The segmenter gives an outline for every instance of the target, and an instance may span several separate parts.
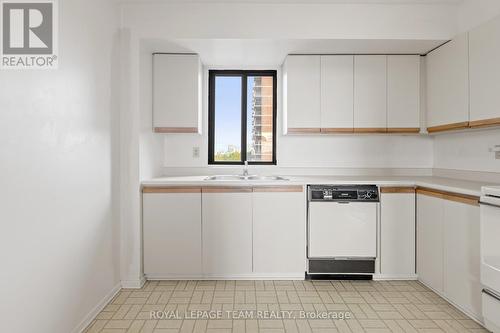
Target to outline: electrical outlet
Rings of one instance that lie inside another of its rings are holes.
[[[192,154],[193,158],[199,158],[200,156],[200,148],[198,147],[193,147]]]
[[[494,145],[491,149],[490,147],[490,151],[495,153],[495,159],[500,159],[500,145]]]

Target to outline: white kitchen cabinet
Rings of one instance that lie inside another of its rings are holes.
[[[420,132],[420,56],[416,55],[389,55],[387,58],[387,126],[389,132]]]
[[[144,272],[147,278],[185,278],[198,277],[202,275],[201,252],[201,188],[168,188],[166,189],[152,189],[149,194],[146,189],[143,195],[143,236]]]
[[[384,55],[356,55],[354,58],[354,132],[386,132],[387,126],[387,72],[386,67],[387,57]]]
[[[464,128],[468,127],[469,117],[469,80],[468,73],[469,69],[468,62],[468,38],[467,34],[462,34],[446,44],[429,53],[426,60],[427,94],[427,126],[429,132],[435,132],[445,130]]]
[[[478,198],[469,196],[426,189],[417,189],[417,270],[419,279],[424,283],[437,291],[461,309],[476,318],[481,318],[481,289],[480,276],[480,228]]]
[[[417,270],[418,278],[424,283],[433,289],[439,292],[443,293],[444,271],[443,267],[444,263],[444,232],[443,227],[444,211],[444,207],[441,199],[432,195],[432,193],[419,190],[417,196]]]
[[[153,123],[154,131],[160,133],[201,133],[201,123],[202,101],[201,97],[202,85],[202,66],[198,55],[190,54],[153,54]]]
[[[321,132],[329,133],[340,132],[352,132],[354,123],[353,122],[353,88],[354,76],[353,65],[354,57],[351,55],[326,55],[321,57]]]
[[[308,55],[288,55],[283,66],[284,98],[284,111],[285,131],[290,134],[297,133],[319,133],[321,125],[320,96],[320,81],[320,56]]]
[[[468,313],[473,315],[477,318],[481,318],[481,295],[482,287],[480,281],[480,230],[479,207],[475,205],[468,204],[447,200],[443,200],[444,208],[444,269],[445,273],[444,286],[444,292],[448,299],[459,306]]]
[[[306,199],[302,186],[283,186],[279,187],[254,187],[253,192],[253,272],[260,276],[304,278],[306,255],[305,236],[306,206]]]
[[[469,33],[470,99],[470,127],[477,127],[495,125],[500,125],[500,42],[500,17],[491,21],[476,28]]]
[[[384,278],[405,279],[416,278],[415,263],[415,190],[413,187],[387,187],[381,189],[381,205],[380,250],[380,273]]]
[[[209,277],[231,277],[235,278],[248,276],[252,274],[252,188],[226,187],[211,187],[202,189],[202,225],[203,273]]]

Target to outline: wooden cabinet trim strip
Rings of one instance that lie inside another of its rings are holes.
[[[168,187],[143,187],[142,190],[143,193],[201,193],[201,187],[188,187],[170,186]]]
[[[318,133],[322,132],[320,128],[288,128],[287,133],[290,134],[305,134]]]
[[[194,127],[155,127],[154,130],[155,133],[198,133],[198,128]]]
[[[202,192],[205,193],[245,193],[252,192],[252,187],[246,187],[228,186],[224,186],[216,187],[218,186],[215,186],[211,187],[202,187]]]
[[[500,126],[500,117],[498,118],[493,118],[481,120],[470,121],[469,126],[472,128],[488,127],[493,126]]]
[[[253,187],[253,192],[303,192],[303,186],[297,185],[299,186],[259,186]]]
[[[387,133],[414,133],[416,134],[420,132],[420,128],[387,128]]]
[[[456,193],[427,188],[423,187],[417,187],[417,194],[420,194],[428,196],[435,197],[446,200],[458,202],[475,206],[479,206],[479,197],[475,196]]]
[[[415,187],[381,187],[380,190],[381,193],[415,193]]]
[[[387,133],[387,128],[354,128],[353,131],[355,133]]]
[[[460,123],[455,123],[437,126],[429,127],[428,126],[427,130],[429,133],[433,133],[447,131],[462,129],[468,128],[469,126],[469,122],[458,122]]]
[[[353,133],[354,131],[354,129],[352,128],[321,128],[320,131],[325,134],[330,133]]]

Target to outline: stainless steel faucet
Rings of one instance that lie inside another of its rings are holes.
[[[248,161],[244,161],[244,163],[243,176],[246,177],[249,175],[248,168]]]

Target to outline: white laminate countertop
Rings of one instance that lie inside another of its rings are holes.
[[[162,177],[156,178],[142,182],[142,186],[152,187],[171,186],[237,186],[241,187],[262,186],[293,185],[324,184],[372,184],[382,186],[420,186],[450,192],[476,196],[480,196],[482,186],[493,186],[499,184],[471,181],[440,177],[406,176],[282,176],[289,180],[274,181],[226,180],[204,180],[209,176],[184,176],[182,177]]]

